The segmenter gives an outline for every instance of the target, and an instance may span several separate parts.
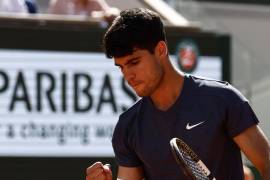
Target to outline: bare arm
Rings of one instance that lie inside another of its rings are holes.
[[[118,171],[118,176],[117,180],[142,180],[144,177],[143,169],[140,167],[127,167],[119,166]]]
[[[247,157],[255,166],[259,171],[261,175],[263,180],[269,180],[270,178],[270,146],[265,135],[263,133],[261,129],[256,125],[254,125],[249,128],[239,135],[235,137],[234,136],[234,140]]]
[[[47,13],[56,14],[66,14],[65,10],[66,8],[66,4],[65,6],[66,2],[64,5],[62,0],[51,0],[49,3],[49,7],[47,11],[49,12]]]
[[[110,7],[105,0],[91,0],[92,2],[97,4],[99,6],[100,10],[106,11],[106,10],[110,9]]]
[[[92,13],[93,18],[94,17],[98,17],[102,16],[107,22],[111,23],[114,19],[116,17],[120,14],[120,10],[119,9],[115,7],[111,7],[105,0],[88,0],[91,2],[97,6],[95,7],[97,7],[99,8],[94,10],[98,11],[102,11],[103,13],[101,14],[96,12]]]

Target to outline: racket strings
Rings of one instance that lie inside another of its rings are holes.
[[[190,169],[196,178],[196,179],[201,180],[207,180],[209,179],[205,174],[203,170],[197,163],[197,162],[194,161],[189,154],[184,151],[179,152],[181,153],[184,160],[188,167],[190,167]]]

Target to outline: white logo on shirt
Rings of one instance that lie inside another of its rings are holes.
[[[186,126],[186,129],[189,130],[200,125],[204,123],[206,121],[203,121],[196,124],[192,125],[189,124],[189,122]]]

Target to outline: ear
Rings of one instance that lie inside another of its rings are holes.
[[[166,57],[168,55],[168,51],[167,44],[163,41],[159,41],[157,45],[156,46],[155,51],[156,55],[158,55],[160,57]]]

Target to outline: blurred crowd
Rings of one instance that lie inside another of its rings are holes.
[[[51,14],[66,15],[77,15],[98,18],[102,18],[110,22],[118,15],[120,11],[116,8],[114,7],[110,7],[105,0],[50,0],[48,8],[45,13]],[[34,0],[0,0],[0,12],[5,13],[30,13],[32,14],[39,13],[39,8],[37,2]]]
[[[0,12],[17,13],[36,13],[38,12],[38,8],[36,2],[33,0],[0,0]]]

